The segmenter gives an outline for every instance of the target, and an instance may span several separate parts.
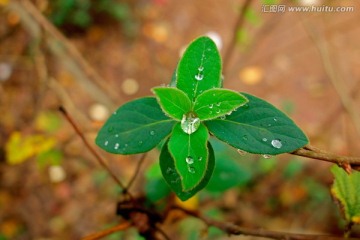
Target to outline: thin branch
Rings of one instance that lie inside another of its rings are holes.
[[[360,116],[358,113],[357,108],[354,103],[348,91],[345,86],[343,80],[339,76],[333,63],[331,57],[331,53],[327,41],[312,28],[309,23],[302,19],[301,23],[302,23],[308,35],[313,42],[319,53],[324,67],[325,72],[328,76],[334,88],[337,93],[344,108],[352,120],[352,121],[359,136],[360,136]]]
[[[133,176],[132,177],[127,186],[123,191],[125,192],[129,192],[128,191],[134,182],[140,171],[140,169],[146,157],[146,153],[143,153],[136,167],[136,169]]]
[[[93,155],[97,160],[102,167],[107,170],[107,171],[116,183],[123,189],[125,189],[125,186],[118,178],[109,167],[106,163],[105,161],[95,150],[89,143],[75,122],[72,118],[67,112],[64,107],[60,106],[59,109],[59,110],[64,116],[67,120],[72,126],[75,131],[82,140],[85,145],[88,149]],[[128,194],[133,200],[133,197],[128,193]]]
[[[127,229],[132,226],[131,223],[127,222],[125,222],[120,224],[105,230],[89,235],[81,239],[82,240],[96,240],[107,236],[113,233]]]
[[[25,26],[30,24],[28,20],[32,20],[32,25],[37,25],[34,27],[40,28],[56,41],[48,41],[48,44],[53,53],[61,58],[66,58],[64,62],[72,61],[73,65],[71,65],[73,72],[74,68],[78,68],[82,75],[86,76],[86,82],[82,83],[78,80],[83,86],[96,93],[94,96],[98,101],[102,102],[111,108],[115,107],[113,100],[119,100],[119,94],[107,85],[106,81],[98,74],[84,58],[77,48],[72,43],[51,23],[50,23],[34,5],[30,0],[19,0],[17,1],[12,1],[9,5],[11,9],[19,13],[22,17],[26,18],[23,22]],[[105,91],[100,91],[99,87],[104,90]],[[93,81],[88,81],[89,78]]]
[[[354,157],[342,156],[327,152],[328,151],[321,150],[317,148],[310,145],[306,145],[306,146],[295,151],[290,154],[311,158],[316,160],[320,160],[334,163],[342,165],[345,164],[349,164],[355,166],[353,167],[360,166],[360,157]]]
[[[273,239],[296,240],[339,240],[344,239],[343,237],[331,236],[327,235],[305,234],[300,234],[283,232],[273,231],[262,229],[251,229],[242,227],[232,223],[221,221],[214,220],[201,215],[197,212],[188,210],[174,205],[173,209],[178,209],[190,216],[192,216],[204,222],[206,225],[211,226],[218,228],[224,232],[231,235],[243,235],[259,237],[264,237]],[[347,238],[350,239],[356,239],[354,238]]]
[[[239,14],[236,22],[232,32],[232,37],[228,47],[224,55],[223,62],[223,71],[225,74],[231,57],[236,45],[238,28],[239,29],[242,28],[244,24],[245,20],[245,14],[249,7],[251,3],[251,0],[246,0],[241,9],[239,12]]]

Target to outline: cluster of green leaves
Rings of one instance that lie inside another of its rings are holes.
[[[58,0],[54,1],[50,1],[50,7],[51,11],[49,15],[50,20],[57,26],[62,26],[67,25],[74,26],[82,28],[86,28],[90,26],[95,20],[94,16],[101,14],[109,17],[115,20],[120,21],[125,21],[129,19],[131,15],[129,7],[126,3],[122,3],[118,1],[112,0],[99,0],[95,1],[87,0]]]
[[[160,167],[164,179],[181,200],[186,200],[205,187],[211,179],[215,165],[215,157],[213,149],[209,141],[210,134],[237,149],[252,153],[274,155],[293,151],[307,144],[308,140],[304,133],[297,127],[295,123],[282,112],[267,102],[249,94],[237,92],[222,88],[221,60],[219,52],[214,42],[209,37],[200,37],[191,43],[184,53],[178,65],[170,87],[157,87],[152,89],[156,97],[145,97],[126,103],[113,113],[100,130],[96,139],[96,144],[107,152],[118,154],[132,154],[146,152],[157,146],[161,141],[165,139],[160,156]]]

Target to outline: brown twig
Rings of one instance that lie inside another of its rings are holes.
[[[296,240],[338,240],[345,239],[342,237],[325,235],[305,234],[300,234],[283,232],[273,231],[262,229],[251,229],[242,227],[232,223],[221,221],[214,220],[201,215],[197,212],[188,210],[174,205],[173,209],[177,209],[181,211],[190,216],[192,216],[203,221],[206,225],[211,226],[218,228],[224,232],[231,235],[243,235],[259,237],[264,237],[273,239]],[[355,239],[353,238],[347,238],[350,239]]]
[[[19,0],[17,1],[10,1],[9,7],[20,14],[24,20],[23,22],[25,26],[32,27],[40,28],[50,36],[51,36],[53,40],[48,42],[48,44],[53,53],[63,59],[66,65],[70,61],[72,65],[70,67],[72,72],[75,72],[75,74],[83,76],[82,78],[77,76],[79,83],[83,85],[87,89],[89,89],[94,92],[93,97],[106,105],[110,108],[115,108],[114,100],[119,100],[119,94],[110,87],[104,80],[90,65],[84,58],[77,48],[56,28],[53,24],[49,22],[33,4],[30,0]],[[105,91],[100,91],[99,87],[104,90]],[[82,83],[83,78],[87,78]],[[27,21],[31,19],[31,23]],[[37,30],[35,34],[39,34]],[[91,82],[87,79],[93,80]]]
[[[140,169],[146,157],[146,153],[143,153],[136,167],[134,174],[130,180],[127,186],[124,190],[124,192],[127,192],[130,188],[134,182],[140,171]]]
[[[223,72],[226,73],[229,62],[236,45],[238,28],[239,29],[242,28],[244,24],[245,20],[245,14],[249,7],[251,3],[251,0],[246,0],[243,5],[240,11],[239,12],[238,17],[235,24],[234,28],[233,28],[231,40],[226,51],[224,55],[223,62]]]
[[[311,158],[312,159],[325,161],[334,163],[342,165],[343,164],[349,164],[355,167],[360,165],[360,157],[352,157],[342,156],[327,152],[328,151],[321,150],[317,148],[310,145],[306,145],[306,146],[295,151],[290,154]]]
[[[117,184],[123,189],[125,189],[125,186],[118,178],[109,167],[106,163],[105,161],[95,150],[89,143],[75,122],[72,118],[67,112],[64,107],[60,106],[59,109],[59,110],[64,116],[67,120],[72,126],[75,131],[82,140],[85,145],[92,154],[97,160],[102,167],[106,170]],[[133,199],[133,198],[128,192],[129,197]]]
[[[113,233],[127,229],[132,226],[132,224],[128,222],[125,222],[120,224],[105,230],[89,235],[81,239],[82,240],[96,240],[107,236]]]

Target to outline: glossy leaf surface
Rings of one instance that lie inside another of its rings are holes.
[[[154,97],[145,97],[127,103],[123,105],[111,115],[99,132],[95,140],[97,145],[108,152],[118,154],[132,154],[145,152],[150,150],[156,146],[162,139],[169,135],[175,122],[164,114],[159,105]]]
[[[207,120],[206,125],[211,133],[219,139],[238,149],[240,149],[247,152],[259,154],[267,154],[274,155],[293,151],[304,146],[308,143],[308,139],[298,126],[287,116],[282,112],[269,103],[250,94],[242,93],[249,101],[249,102],[232,113],[223,120],[219,119],[208,121]]]

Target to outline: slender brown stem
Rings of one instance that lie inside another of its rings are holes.
[[[89,235],[81,239],[82,240],[96,240],[104,237],[116,232],[124,230],[129,228],[130,226],[131,228],[131,223],[127,222],[125,222],[120,224],[105,230]]]
[[[228,67],[229,62],[236,45],[237,38],[237,34],[238,30],[239,29],[243,26],[245,18],[245,14],[251,3],[251,0],[246,0],[243,5],[240,11],[232,32],[232,37],[227,49],[224,55],[223,62],[223,71],[224,73],[228,72],[226,71]]]
[[[64,116],[67,120],[72,126],[75,131],[82,140],[85,145],[92,154],[97,160],[102,167],[106,170],[117,184],[123,189],[125,189],[125,186],[118,178],[109,167],[106,163],[105,161],[95,150],[89,143],[75,122],[72,118],[67,112],[64,107],[60,106],[59,109],[59,110]]]
[[[141,157],[136,167],[136,168],[135,172],[124,191],[127,192],[133,184],[140,171],[140,169],[146,157],[146,153],[143,153]]]
[[[339,240],[344,238],[342,237],[325,235],[305,234],[290,233],[284,232],[273,231],[262,229],[251,229],[242,227],[232,223],[221,221],[214,220],[201,215],[197,212],[188,210],[174,205],[173,209],[178,209],[190,216],[197,218],[204,222],[206,225],[211,226],[218,228],[224,232],[231,235],[245,235],[259,237],[264,237],[274,239],[298,240]],[[353,238],[347,238],[350,239],[355,239]]]
[[[317,148],[310,145],[306,145],[306,146],[295,151],[290,154],[311,158],[316,160],[320,160],[334,163],[339,164],[348,164],[357,166],[360,165],[360,157],[354,157],[342,156],[331,153],[328,152]]]

